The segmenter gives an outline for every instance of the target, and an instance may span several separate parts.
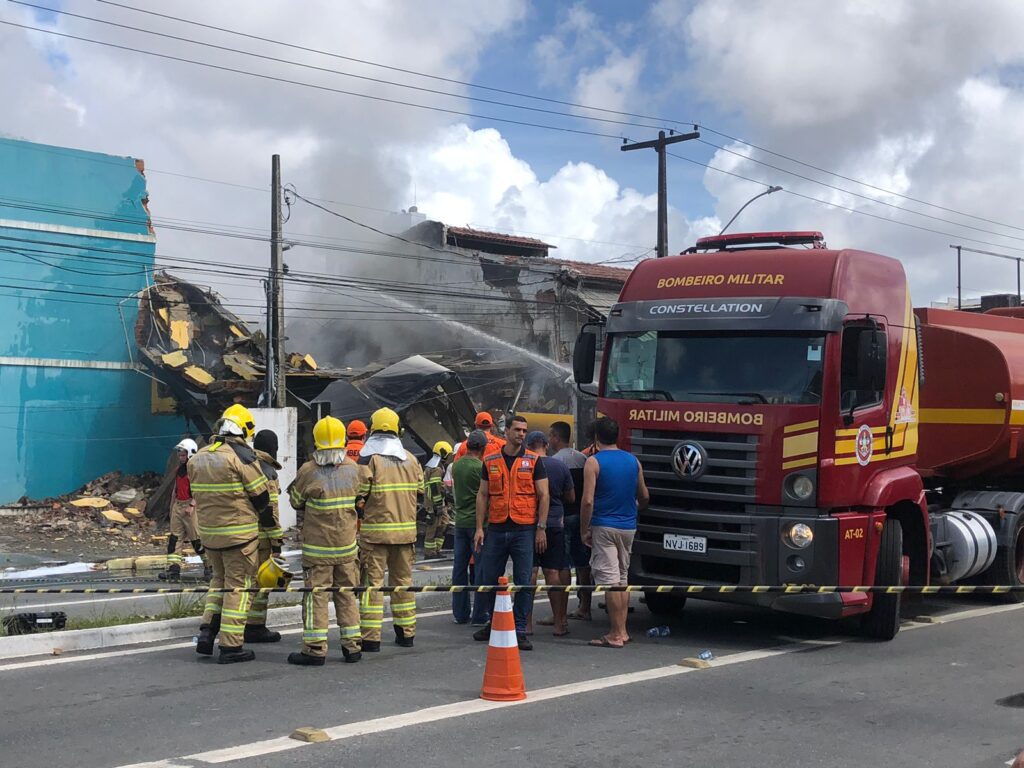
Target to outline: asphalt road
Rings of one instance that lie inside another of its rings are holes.
[[[189,644],[180,643],[0,664],[0,752],[2,764],[27,768],[67,764],[88,768],[125,765],[276,767],[384,765],[587,766],[955,766],[959,768],[1002,767],[1024,743],[1024,710],[997,703],[1024,691],[1024,666],[1019,641],[1024,611],[977,599],[925,604],[940,623],[909,623],[891,644],[868,643],[838,632],[836,625],[746,609],[692,601],[668,638],[647,639],[642,631],[656,621],[638,604],[630,622],[635,641],[623,650],[591,649],[585,642],[603,632],[604,623],[574,624],[569,639],[554,639],[541,627],[532,652],[522,654],[529,699],[519,704],[490,704],[478,699],[487,647],[470,639],[471,627],[453,625],[446,610],[422,610],[416,648],[407,651],[390,645],[356,665],[341,664],[337,650],[323,669],[296,669],[285,664],[285,655],[299,646],[297,630],[276,645],[258,647],[255,663],[225,667],[197,659]],[[326,728],[333,741],[307,745],[287,737],[299,726]],[[712,669],[692,670],[676,663],[706,648],[716,654]]]

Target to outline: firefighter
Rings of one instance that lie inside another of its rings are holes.
[[[158,577],[165,580],[176,582],[180,580],[183,559],[179,551],[179,543],[183,550],[185,541],[190,542],[196,554],[203,558],[204,566],[204,579],[209,580],[212,574],[205,557],[204,552],[196,526],[195,515],[195,502],[193,498],[187,471],[187,463],[199,448],[194,440],[186,438],[180,441],[175,447],[179,463],[175,473],[175,482],[171,497],[169,520],[170,525],[167,546],[168,569]]]
[[[440,556],[450,521],[448,513],[444,479],[446,470],[452,455],[452,446],[444,441],[437,441],[433,447],[433,455],[426,465],[424,474],[425,484],[424,506],[426,511],[424,541],[424,558],[428,559]]]
[[[382,587],[387,569],[389,586],[411,586],[417,532],[416,521],[418,497],[424,493],[423,471],[418,461],[403,446],[399,434],[399,416],[390,408],[381,408],[372,415],[370,436],[363,448],[359,463],[363,469],[358,496],[363,505],[360,539],[363,584],[372,587]],[[383,596],[380,591],[371,590],[364,594],[360,604],[363,652],[379,652],[383,614]],[[411,594],[391,593],[391,605],[397,646],[413,647],[415,633],[415,597]]]
[[[253,439],[253,447],[257,456],[261,470],[267,479],[270,505],[273,517],[273,527],[267,528],[260,524],[257,561],[260,566],[271,557],[280,558],[284,535],[279,523],[279,505],[280,483],[278,473],[282,468],[277,458],[279,444],[277,434],[270,430],[260,430]],[[265,593],[254,594],[244,633],[244,642],[249,643],[269,643],[281,641],[280,632],[268,630],[266,624],[269,594]]]
[[[367,431],[366,424],[362,421],[357,419],[350,422],[348,426],[346,452],[347,456],[354,462],[358,462],[360,457],[360,452],[365,442]]]
[[[289,489],[290,500],[296,510],[302,510],[302,552],[305,587],[355,587],[359,582],[356,535],[357,514],[355,505],[362,471],[358,464],[347,457],[345,447],[345,428],[340,420],[329,416],[317,421],[313,430],[315,450],[310,460],[301,467]],[[361,660],[361,633],[359,604],[353,593],[307,592],[303,600],[303,651],[289,654],[288,663],[307,666],[323,666],[327,652],[329,604],[333,598],[344,660],[352,664]]]
[[[267,479],[260,468],[256,453],[247,443],[255,429],[253,417],[243,405],[235,404],[226,409],[216,425],[217,437],[189,461],[188,474],[195,499],[198,528],[202,543],[213,569],[211,589],[253,588],[256,576],[259,528],[273,529],[274,525]],[[243,648],[244,629],[252,597],[250,592],[208,593],[196,649],[199,654],[212,655],[215,638],[220,635],[220,663],[246,662],[255,658],[254,652]]]

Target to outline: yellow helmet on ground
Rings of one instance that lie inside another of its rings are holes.
[[[233,423],[242,431],[242,437],[247,440],[251,438],[255,430],[255,422],[253,417],[249,410],[244,406],[237,403],[228,407],[224,412],[221,420]]]
[[[283,559],[272,557],[269,558],[260,565],[257,572],[257,579],[258,583],[261,588],[283,588],[287,586],[293,578],[293,574],[287,569],[287,564]]]
[[[345,447],[346,441],[346,432],[344,424],[335,417],[328,416],[321,419],[314,425],[313,432],[315,447],[318,450],[340,449]]]
[[[450,453],[451,455],[453,449],[450,443],[443,441],[437,441],[433,447],[433,452],[445,459]]]
[[[395,411],[389,408],[381,408],[373,413],[371,419],[371,432],[390,432],[396,435],[399,433],[399,416]]]

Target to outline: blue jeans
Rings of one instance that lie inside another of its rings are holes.
[[[456,586],[481,585],[482,570],[478,561],[475,566],[469,564],[473,551],[474,528],[458,528],[454,528],[454,562],[451,582]],[[452,610],[455,621],[465,623],[470,620],[472,603],[472,624],[484,624],[489,618],[489,612],[485,610],[485,604],[482,593],[476,593],[472,600],[470,592],[453,592],[452,597]]]
[[[496,585],[499,577],[504,575],[508,559],[511,556],[513,567],[513,575],[512,582],[516,585],[531,586],[535,543],[535,529],[531,527],[514,530],[500,530],[486,529],[483,548],[478,562],[483,571],[481,575],[481,584]],[[515,592],[513,609],[516,631],[525,634],[528,615],[532,607],[533,595],[531,591]],[[488,614],[492,614],[495,600],[495,592],[479,593]]]

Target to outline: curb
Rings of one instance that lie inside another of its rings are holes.
[[[43,655],[59,655],[66,652],[82,651],[188,638],[192,638],[197,632],[199,616],[185,618],[120,625],[91,629],[72,630],[7,637],[0,637],[0,661]],[[301,624],[301,605],[271,608],[268,613],[268,625],[276,628]],[[419,609],[436,609],[450,604],[446,593],[429,593],[416,602]]]
[[[65,652],[80,651],[114,647],[193,637],[197,631],[199,617],[187,617],[178,619],[146,622],[97,628],[34,634],[0,638],[0,661],[36,655],[58,655]],[[268,625],[277,627],[301,623],[301,605],[270,609]]]

